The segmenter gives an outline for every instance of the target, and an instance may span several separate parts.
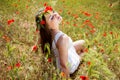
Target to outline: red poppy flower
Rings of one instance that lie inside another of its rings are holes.
[[[60,9],[59,12],[62,13],[62,9]]]
[[[102,44],[98,44],[98,46],[102,46]]]
[[[45,8],[47,5],[47,3],[44,3]]]
[[[68,15],[72,14],[70,13],[72,12],[68,11]]]
[[[62,72],[59,74],[63,77],[65,77],[66,76],[64,72]]]
[[[90,20],[86,20],[86,22],[85,20],[83,24],[87,24],[90,23]]]
[[[28,9],[28,7],[30,6],[26,5],[26,9]]]
[[[39,33],[39,31],[40,30],[36,29],[36,32]]]
[[[111,30],[110,32],[111,36],[113,33]]]
[[[99,16],[97,15],[94,17],[97,19],[99,19]]]
[[[9,25],[14,22],[14,19],[9,20],[7,21],[8,25]]]
[[[86,48],[85,47],[84,52],[88,52],[88,49]]]
[[[77,27],[77,24],[74,23],[73,25],[76,27]]]
[[[91,63],[92,62],[88,61],[87,64],[90,65]]]
[[[1,38],[6,39],[7,37],[7,35],[5,35]]]
[[[87,25],[91,28],[95,28],[91,22],[89,21],[91,20],[85,20],[87,21],[83,21],[85,22],[82,24]]]
[[[19,68],[21,65],[21,63],[19,62],[14,65]]]
[[[91,14],[87,12],[83,12],[83,14],[89,17],[90,15],[91,17]]]
[[[99,12],[96,12],[95,18],[98,19],[99,19]]]
[[[88,25],[90,28],[94,28],[93,24],[92,23],[88,23]]]
[[[51,62],[52,61],[51,58],[48,58],[48,62]]]
[[[69,24],[68,20],[66,23],[67,24]]]
[[[12,70],[12,66],[8,66],[7,69],[8,71]]]
[[[92,34],[96,32],[96,31],[97,30],[93,29],[89,31],[92,33]]]
[[[46,7],[44,11],[45,12],[52,11],[53,10],[51,6],[46,6]]]
[[[19,11],[14,12],[17,14],[19,14]]]
[[[74,16],[75,19],[79,17],[76,13]]]
[[[43,20],[39,23],[43,25],[44,23],[45,25],[45,21]]]
[[[6,35],[2,36],[2,38],[6,40],[8,43],[10,40],[10,38]]]
[[[89,80],[87,76],[80,76],[81,80]]]
[[[37,51],[38,49],[37,45],[35,45],[32,47],[32,51]]]
[[[104,49],[102,49],[99,51],[103,53],[104,51]]]
[[[103,35],[105,38],[107,35],[105,31]]]

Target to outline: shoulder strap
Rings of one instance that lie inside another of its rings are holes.
[[[57,41],[60,37],[61,36],[64,34],[61,30],[60,32],[58,32],[55,36],[54,41],[56,45]]]
[[[56,57],[60,56],[59,55],[59,52],[58,54],[56,44],[58,40],[64,33],[61,31],[56,34],[52,44],[53,50]]]

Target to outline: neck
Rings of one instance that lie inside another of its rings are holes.
[[[55,36],[59,31],[60,33],[60,30],[58,29],[53,29],[51,30],[52,38],[53,40]]]

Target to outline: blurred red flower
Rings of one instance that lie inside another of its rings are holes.
[[[14,12],[17,14],[19,14],[19,11]]]
[[[88,61],[87,64],[90,65],[91,63],[92,62]]]
[[[51,6],[46,6],[44,12],[52,11],[53,10]]]
[[[73,15],[75,19],[79,17],[78,14],[75,14]]]
[[[85,47],[84,52],[88,52],[88,49],[86,48]]]
[[[9,25],[14,22],[14,19],[9,20],[7,21],[8,25]]]
[[[96,12],[95,18],[98,19],[99,19],[99,12]]]
[[[6,35],[2,36],[2,38],[6,40],[8,43],[10,40],[10,38]]]
[[[90,20],[86,20],[86,22],[85,20],[83,24],[87,24],[90,23]]]
[[[96,32],[96,31],[97,30],[93,29],[89,31],[92,33],[92,34]]]
[[[47,58],[49,59],[46,61],[51,62],[52,61],[51,58]]]
[[[91,14],[87,12],[83,12],[83,14],[89,17],[90,15],[91,17]]]
[[[32,47],[32,51],[37,51],[38,49],[37,45],[35,45]]]
[[[103,35],[105,38],[107,36],[106,32],[104,32]]]
[[[67,20],[66,24],[70,24]]]
[[[111,36],[113,33],[111,30],[110,32]]]
[[[59,74],[63,77],[65,77],[66,76],[64,72],[62,72]]]
[[[60,9],[59,12],[62,13],[62,9]]]
[[[44,23],[45,25],[45,21],[43,20],[39,23],[43,25]]]
[[[44,3],[44,6],[47,6],[47,3]]]
[[[89,80],[87,76],[80,76],[81,80]]]
[[[77,24],[74,23],[73,26],[76,27],[77,27]]]
[[[83,24],[87,25],[91,28],[95,28],[91,22],[89,21],[91,20],[86,20],[86,22],[85,20]]]
[[[71,13],[70,11],[67,12],[69,16]]]
[[[102,44],[98,44],[98,46],[102,46]]]
[[[91,28],[94,28],[93,24],[91,23],[86,24]]]
[[[26,5],[26,9],[28,9],[28,7],[30,6]]]
[[[18,67],[18,69],[21,65],[21,63],[19,62],[15,64],[15,67]]]
[[[103,53],[104,51],[104,49],[102,49],[99,51]]]
[[[8,66],[7,69],[8,71],[12,70],[12,66]]]

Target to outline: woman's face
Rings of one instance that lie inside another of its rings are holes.
[[[57,12],[53,11],[50,11],[52,12],[48,12],[50,13],[45,15],[46,21],[47,24],[49,29],[58,29],[60,22],[61,24],[62,18]]]

